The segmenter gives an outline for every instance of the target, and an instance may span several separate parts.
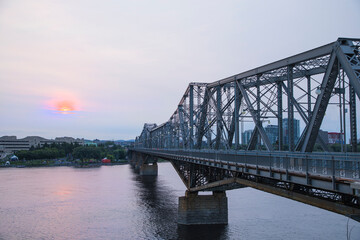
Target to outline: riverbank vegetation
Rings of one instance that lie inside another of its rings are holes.
[[[15,151],[18,161],[10,160],[10,155],[6,158],[2,160],[3,164],[7,161],[11,161],[11,165],[33,166],[48,165],[70,165],[75,164],[79,162],[83,163],[92,162],[100,162],[102,158],[107,158],[114,162],[121,162],[125,161],[126,155],[126,149],[119,145],[114,144],[114,142],[107,142],[94,146],[81,146],[78,144],[70,144],[66,143],[62,144],[53,144],[49,145],[45,144],[41,147],[32,147],[28,150]]]

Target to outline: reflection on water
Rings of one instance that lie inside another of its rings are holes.
[[[144,218],[142,224],[142,229],[149,237],[154,234],[155,237],[165,239],[174,239],[176,236],[176,229],[177,225],[176,221],[177,209],[177,204],[171,196],[171,190],[165,187],[158,184],[158,176],[143,176],[135,175],[133,178],[138,188],[138,194],[139,198],[136,200],[144,215]]]
[[[0,239],[346,239],[347,218],[327,211],[249,188],[227,191],[229,211],[229,226],[186,226],[176,224],[177,218],[178,197],[183,196],[185,192],[185,188],[170,163],[160,163],[158,177],[147,177],[136,175],[128,165],[116,166],[104,166],[94,169],[77,169],[69,167],[45,168],[0,169]],[[351,239],[360,239],[360,224],[350,219]]]
[[[146,235],[150,237],[153,233],[156,238],[163,239],[227,239],[227,226],[221,225],[211,226],[201,225],[195,226],[177,225],[177,211],[178,203],[176,198],[172,197],[171,190],[158,183],[158,176],[140,176],[138,175],[133,177],[139,190],[139,195],[138,204],[144,211],[142,212],[146,213],[146,217],[143,222],[143,230],[148,231]]]
[[[178,225],[178,228],[177,233],[179,237],[179,239],[195,239],[193,240],[201,239],[228,239],[227,234],[228,226],[224,225],[214,225],[212,226],[208,225],[188,226],[182,225]]]

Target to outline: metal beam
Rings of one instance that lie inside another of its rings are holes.
[[[263,191],[280,196],[288,198],[294,200],[307,204],[327,210],[333,212],[344,215],[359,221],[360,215],[360,209],[355,207],[348,206],[339,203],[328,201],[314,197],[309,196],[289,190],[275,187],[271,186],[261,183],[257,182],[253,182],[248,180],[237,178],[236,181],[237,183]]]
[[[247,148],[247,150],[255,150],[256,146],[258,142],[258,137],[259,133],[258,132],[258,128],[255,126],[252,132]]]
[[[337,59],[334,51],[331,55],[327,69],[322,82],[321,88],[321,92],[316,101],[312,115],[312,116],[303,135],[303,139],[301,139],[301,152],[312,152],[313,148],[326,110],[335,84],[338,72],[338,68]]]
[[[189,127],[189,146],[191,150],[193,148],[193,144],[194,126],[194,93],[193,85],[190,85],[190,91],[189,98],[190,96],[189,103],[190,118],[189,122],[190,126]]]
[[[323,56],[330,54],[332,50],[335,43],[337,43],[338,42],[335,42],[328,44],[296,55],[265,65],[261,67],[250,70],[233,76],[208,84],[207,86],[211,88],[219,85],[223,85],[230,82],[234,82],[234,76],[236,80],[260,74],[276,69],[301,62],[311,59]]]
[[[301,78],[306,76],[310,76],[324,73],[326,70],[326,66],[328,65],[324,64],[326,65],[320,65],[319,67],[311,68],[313,69],[304,70],[293,72],[293,79],[296,79]],[[275,83],[279,81],[287,81],[287,73],[286,71],[283,75],[277,76],[277,75],[267,78],[264,79],[257,84],[262,85],[266,85]],[[254,82],[244,83],[243,86],[246,89],[253,87],[254,87],[257,85],[256,81],[252,81]],[[306,65],[305,62],[304,65]]]
[[[354,88],[349,84],[349,99],[350,117],[350,131],[352,151],[355,152],[357,152],[357,133],[356,106],[356,100]]]
[[[258,123],[255,111],[245,90],[237,80],[236,82],[238,87],[239,87],[241,94],[242,94],[247,105],[250,113],[261,137],[267,149],[267,150],[272,151],[273,149],[272,145],[262,126],[258,124]]]
[[[306,115],[304,111],[299,104],[292,95],[291,100],[292,98],[292,104],[296,109],[305,123],[306,124],[308,124],[309,120],[309,119]],[[323,149],[323,150],[328,152],[329,150],[328,146],[326,144],[321,137],[317,136],[317,140],[320,144]],[[281,84],[283,88],[289,97],[290,94],[287,86],[282,82],[281,83]],[[300,141],[299,139],[298,143],[295,148],[295,151],[299,151],[300,147]],[[301,140],[301,137],[300,138]]]
[[[283,82],[281,83],[284,90],[288,96],[288,97],[291,96],[290,99],[291,97],[291,104],[288,105],[293,105],[296,109],[306,124],[309,120],[306,115],[304,111],[301,107],[300,105],[293,96],[293,95],[290,91],[289,93],[289,89]],[[292,111],[294,111],[293,108]]]
[[[175,170],[176,170],[177,173],[180,178],[181,179],[188,190],[190,189],[188,183],[188,182],[184,175],[182,174],[181,173],[177,165],[176,166],[174,161],[170,161],[170,162]]]
[[[345,46],[341,46],[336,49],[336,54],[342,67],[346,73],[346,74],[349,79],[349,81],[352,86],[358,97],[359,99],[360,97],[360,81],[359,77],[360,73],[360,66],[352,66],[352,64],[350,64],[347,57],[342,50]],[[357,72],[354,71],[356,70],[352,67],[358,67]]]
[[[235,149],[238,149],[239,145],[239,112],[242,96],[239,92],[239,88],[235,86],[235,103],[234,110],[232,116],[231,122],[228,134],[228,144],[230,148],[231,148],[234,135],[235,132]]]
[[[239,111],[241,103],[240,93],[239,88],[235,85],[234,84],[235,98],[235,106],[233,120],[234,118],[235,132],[235,149],[238,149],[239,147]],[[242,95],[241,96],[242,98]]]
[[[277,87],[278,111],[278,147],[280,151],[283,150],[283,116],[282,99],[282,86],[281,82],[277,82]]]
[[[183,106],[181,105],[178,106],[179,112],[178,110],[179,115],[180,127],[182,135],[183,144],[183,148],[185,148],[187,144],[187,139],[186,135],[185,124],[183,114],[184,116],[183,111]]]
[[[221,92],[221,88],[222,87],[218,86],[216,92],[217,90],[216,101],[216,117],[217,123],[216,130],[215,145],[215,149],[219,149],[220,145],[221,136],[223,128],[221,108],[221,96],[222,96]]]
[[[309,75],[306,76],[307,80],[307,106],[308,104],[307,109],[307,118],[310,119],[311,115],[311,76]]]
[[[199,186],[194,187],[189,189],[190,192],[207,191],[212,190],[215,188],[223,187],[224,186],[231,185],[238,182],[236,178],[230,178],[228,179],[220,180],[218,181],[209,183],[205,185]],[[240,184],[236,184],[238,185],[237,188],[240,188],[247,187],[247,186]],[[234,188],[235,187],[231,188],[234,189]]]
[[[259,84],[261,75],[257,75],[256,78],[257,79],[256,84],[257,82],[256,89],[256,122],[256,126],[261,126],[262,128],[262,124],[260,116],[261,116],[261,111],[260,107],[261,103],[261,97],[260,86]],[[261,149],[261,137],[258,137],[258,144],[257,142],[258,149],[262,150]]]
[[[207,126],[206,125],[205,132],[206,132],[212,127],[219,117],[221,120],[224,124],[224,125],[226,129],[226,125],[224,119],[222,117],[223,114],[228,107],[234,102],[235,98],[236,97],[232,97],[219,112],[215,106],[216,115],[210,122]],[[211,99],[215,102],[216,102],[215,97],[214,99],[211,95]],[[228,128],[227,131],[229,131]]]
[[[272,106],[270,106],[262,100],[260,99],[262,98],[257,98],[257,94],[253,93],[254,92],[249,91],[250,94],[259,100],[259,103],[263,104],[264,107],[269,111],[276,117],[278,117],[276,112],[270,107]],[[263,93],[264,96],[267,93]],[[260,85],[259,86],[260,88]],[[270,88],[269,89],[270,91]]]
[[[209,93],[209,89],[207,88],[205,88],[204,97],[204,99],[200,109],[200,114],[198,126],[197,137],[196,144],[195,148],[200,149],[201,149],[202,143],[202,139],[205,133],[204,128],[205,130],[205,124],[207,115],[209,99],[210,99],[210,94],[212,94],[213,93]]]
[[[287,68],[287,73],[288,79],[287,77],[288,91],[288,137],[289,142],[288,143],[289,147],[289,151],[292,152],[294,151],[294,114],[293,95],[293,66],[291,65],[290,64]]]

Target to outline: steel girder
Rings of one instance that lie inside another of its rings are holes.
[[[223,180],[235,177],[237,174],[233,171],[228,171],[228,170],[211,167],[191,163],[175,160],[170,160],[170,161],[185,185],[189,191],[197,187],[203,186]],[[229,190],[232,188],[227,188],[223,190]],[[208,187],[206,190],[209,191]],[[241,186],[236,186],[239,187]]]
[[[311,152],[315,143],[321,124],[331,96],[332,91],[333,91],[337,76],[339,71],[336,57],[334,53],[332,53],[327,69],[322,82],[321,89],[319,96],[316,101],[312,116],[308,124],[304,133],[303,138],[300,142],[300,147],[302,152]]]
[[[258,132],[259,132],[268,150],[272,150],[272,146],[262,126],[260,118],[260,101],[257,101],[257,105],[258,109],[255,111],[249,98],[246,91],[242,85],[237,82],[237,86],[238,86],[241,92],[244,97],[245,101],[247,105],[256,127],[257,131]],[[252,144],[254,143],[250,143],[250,145]]]
[[[359,164],[357,154],[297,153],[289,153],[279,152],[275,153],[236,151],[161,149],[151,149],[139,148],[132,151],[170,161],[185,185],[188,191],[192,192],[205,191],[224,191],[244,187],[251,187],[295,200],[354,218],[355,220],[360,221],[360,206],[357,184],[355,180],[359,178],[358,169],[352,169],[350,164],[346,164],[348,167],[346,175],[353,175],[352,179],[341,177],[341,165],[336,163],[344,161]],[[322,174],[316,173],[321,170],[316,162],[321,162],[325,160],[334,163],[323,167],[332,170]]]
[[[357,152],[357,135],[356,116],[356,101],[354,88],[350,85],[349,88],[350,104],[349,102],[350,108],[350,128],[351,140],[352,150],[353,152]]]
[[[320,143],[324,150],[328,150],[326,145],[318,135],[328,104],[336,104],[335,100],[337,95],[342,94],[343,104],[349,106],[350,134],[353,151],[356,151],[357,124],[356,117],[356,103],[360,95],[360,74],[359,39],[349,39],[339,38],[337,41],[315,49],[242,73],[211,83],[190,83],[179,103],[177,108],[168,122],[150,130],[150,134],[143,134],[137,139],[139,146],[162,148],[186,148],[236,149],[241,148],[250,150],[255,149],[300,151],[305,152],[311,152],[316,142]],[[240,140],[241,133],[239,127],[241,120],[247,124],[247,128],[254,129],[250,140],[245,142]],[[336,83],[344,80],[349,89],[348,93],[334,92]],[[277,128],[276,139],[270,137],[265,123],[270,123]],[[295,119],[299,120],[305,129],[300,133],[299,128]],[[339,77],[340,70],[346,75],[343,79]],[[315,94],[319,89],[321,91],[319,95]]]

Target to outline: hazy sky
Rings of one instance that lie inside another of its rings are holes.
[[[212,82],[334,41],[339,37],[360,37],[360,0],[258,1],[254,0],[222,1],[131,1],[109,0],[99,1],[85,0],[59,1],[41,0],[0,0],[0,135],[15,135],[19,137],[38,135],[50,138],[61,136],[108,139],[132,139],[141,132],[144,122],[162,123],[168,120],[176,107],[189,82]],[[64,111],[70,114],[59,114]]]

